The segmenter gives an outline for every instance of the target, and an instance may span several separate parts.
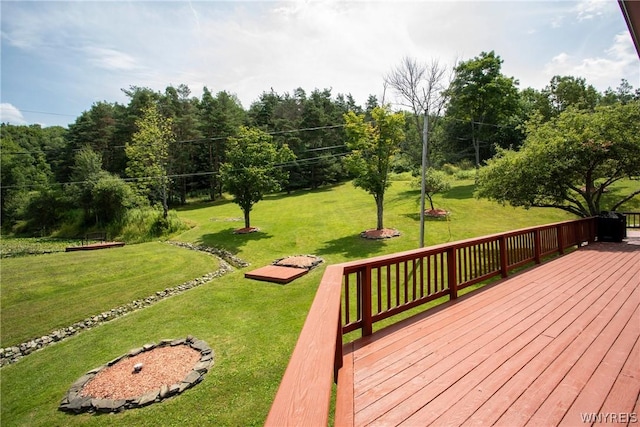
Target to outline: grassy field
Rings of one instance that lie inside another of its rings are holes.
[[[156,242],[98,251],[65,252],[29,257],[2,259],[2,279],[0,301],[2,309],[0,316],[2,328],[0,347],[15,345],[48,333],[57,328],[68,326],[87,317],[150,295],[218,269],[219,263],[214,257],[162,243]]]
[[[357,236],[361,231],[375,226],[375,205],[372,197],[349,183],[315,191],[270,196],[256,205],[252,214],[252,225],[261,228],[260,232],[247,235],[233,235],[232,230],[242,227],[240,208],[228,201],[194,204],[180,210],[179,215],[195,226],[173,239],[225,248],[251,264],[248,268],[235,271],[223,277],[42,350],[0,370],[1,388],[1,414],[3,426],[100,426],[123,425],[150,426],[195,425],[240,426],[262,425],[274,396],[326,264],[416,248],[419,234],[418,193],[406,181],[395,181],[389,191],[385,205],[385,225],[402,231],[401,237],[383,241],[368,241]],[[215,351],[215,363],[203,382],[178,397],[140,409],[113,415],[68,415],[57,411],[58,403],[70,385],[88,370],[145,343],[189,335],[205,340]],[[473,181],[458,181],[448,194],[436,196],[436,206],[452,211],[449,220],[427,221],[427,244],[433,244],[533,225],[569,219],[569,215],[560,211],[540,209],[524,210],[473,199]],[[113,293],[101,300],[102,311],[117,305],[114,298],[127,289],[142,286],[143,280],[125,276],[127,271],[141,272],[149,266],[157,275],[169,277],[176,270],[190,273],[199,255],[195,252],[182,250],[189,259],[186,264],[158,259],[151,260],[147,253],[169,245],[154,244],[130,246],[142,252],[127,259],[133,264],[111,268],[106,258],[94,260],[97,269],[120,271],[112,278]],[[61,254],[60,263],[54,262],[53,254],[12,260],[13,265],[2,259],[2,311],[8,310],[19,298],[5,300],[4,291],[7,273],[20,278],[21,285],[48,299],[57,295],[46,290],[49,279],[68,267]],[[300,279],[285,286],[243,279],[243,272],[268,264],[279,257],[298,254],[316,254],[327,262]],[[93,299],[91,286],[98,274],[77,291],[78,303],[61,298],[57,305],[76,306]],[[51,267],[26,274],[27,263],[37,264],[45,261]],[[15,322],[20,323],[20,312],[27,316],[30,310],[23,308],[15,313]],[[134,264],[139,257],[148,262]],[[3,341],[6,332],[3,316]]]

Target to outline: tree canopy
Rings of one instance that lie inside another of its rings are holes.
[[[640,192],[640,180],[637,189],[628,194],[608,197],[613,199],[607,206],[603,206],[603,196],[611,184],[624,178],[640,179],[640,101],[596,107],[593,112],[569,108],[547,122],[542,122],[540,118],[528,122],[527,137],[520,151],[502,150],[479,171],[477,196],[485,197],[515,206],[559,208],[582,217],[597,215],[602,209],[613,210]]]
[[[229,138],[227,143],[226,162],[221,165],[220,169],[222,182],[227,191],[233,196],[233,202],[239,205],[244,214],[245,227],[250,229],[250,213],[254,204],[262,200],[265,194],[279,190],[289,174],[283,169],[282,163],[292,160],[295,156],[286,144],[278,148],[272,142],[272,137],[263,131],[253,128],[241,127],[237,136]]]
[[[355,175],[354,185],[361,188],[374,196],[377,208],[377,230],[383,229],[383,214],[384,194],[390,183],[388,177],[391,170],[391,162],[394,155],[398,151],[400,143],[404,137],[405,116],[401,113],[391,113],[386,107],[375,107],[371,113],[372,121],[366,121],[364,114],[357,115],[352,112],[346,113],[345,118],[347,139],[346,143],[352,153],[345,157],[345,163],[349,171]]]

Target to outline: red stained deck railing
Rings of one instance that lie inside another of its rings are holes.
[[[372,334],[375,323],[444,296],[456,299],[459,290],[497,276],[506,277],[512,270],[530,263],[540,263],[544,256],[556,253],[563,254],[568,248],[595,241],[597,223],[595,218],[585,218],[491,235],[335,265],[327,267],[266,421],[267,426],[303,425],[308,426],[327,425],[333,381],[342,365],[342,334],[360,329],[363,336]],[[336,407],[336,420],[349,411],[343,404],[339,391]]]

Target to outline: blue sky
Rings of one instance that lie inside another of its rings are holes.
[[[201,96],[203,85],[213,92],[224,90],[236,94],[246,109],[264,91],[291,92],[299,86],[306,90],[332,88],[333,95],[351,93],[362,106],[369,94],[382,95],[384,76],[406,55],[427,63],[436,58],[442,65],[472,58],[484,51],[494,50],[503,60],[503,73],[519,80],[519,87],[543,88],[555,74],[583,77],[601,91],[617,87],[623,77],[636,88],[640,87],[640,64],[617,1],[420,1],[226,1],[92,1],[1,1],[1,121],[17,124],[67,125],[98,101],[128,103],[121,89],[139,85],[162,91],[169,85],[188,84],[194,96]]]

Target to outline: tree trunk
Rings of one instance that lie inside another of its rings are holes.
[[[250,228],[250,210],[246,209],[243,210],[244,216],[245,229],[246,228]]]
[[[378,195],[375,197],[377,209],[377,230],[382,230],[383,228],[383,204],[384,196],[382,195]]]

